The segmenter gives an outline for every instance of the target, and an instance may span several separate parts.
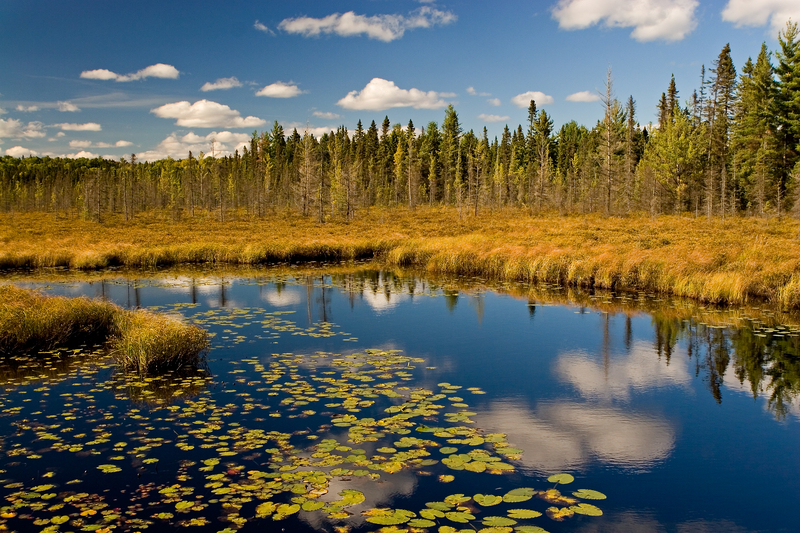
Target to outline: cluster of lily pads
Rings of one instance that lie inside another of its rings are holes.
[[[37,361],[20,361],[31,372],[8,379],[0,398],[0,415],[8,429],[0,437],[0,453],[6,455],[0,481],[4,501],[0,507],[0,530],[57,532],[74,531],[136,531],[194,527],[207,531],[272,528],[276,521],[287,520],[287,529],[407,531],[525,533],[546,531],[532,522],[545,516],[558,522],[577,515],[600,516],[603,511],[587,501],[606,498],[601,493],[583,488],[563,495],[557,487],[574,481],[568,473],[553,476],[540,488],[520,487],[494,495],[487,477],[511,475],[522,452],[501,433],[488,433],[476,427],[466,398],[484,391],[443,382],[428,388],[420,386],[426,373],[425,360],[392,350],[373,349],[350,353],[272,353],[227,361],[228,369],[213,379],[206,370],[171,377],[138,377],[116,371],[109,359],[76,359],[68,368],[55,363],[56,353]],[[331,323],[301,329],[279,314],[256,310],[216,311],[195,316],[216,331],[218,346],[233,348],[251,338],[239,332],[249,324],[261,323],[265,339],[277,339],[281,334],[334,335]],[[426,485],[424,491],[441,497],[414,510],[391,507],[391,496],[373,498],[374,489],[408,475]],[[469,495],[442,490],[459,477],[460,484],[481,492]],[[52,369],[36,376],[35,367]]]

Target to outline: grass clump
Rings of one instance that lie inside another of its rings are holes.
[[[145,373],[157,372],[197,364],[208,345],[207,331],[186,323],[175,317],[142,310],[129,311],[111,303],[82,298],[71,298],[43,295],[35,291],[18,288],[10,285],[1,285],[0,290],[0,356],[49,350],[60,347],[107,343],[114,357],[127,369]]]
[[[206,331],[196,326],[183,323],[179,318],[169,315],[153,313],[145,310],[137,310],[124,313],[117,318],[117,334],[112,338],[113,352],[116,359],[126,368],[143,373],[149,373],[172,369],[191,364],[196,364],[200,356],[208,348],[208,335]]]
[[[48,350],[61,346],[67,346],[104,341],[115,328],[115,320],[122,309],[110,303],[95,301],[83,298],[48,297],[34,291],[27,290],[4,284],[0,289],[0,355],[7,355],[12,353]]]

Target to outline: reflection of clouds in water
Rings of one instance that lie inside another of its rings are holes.
[[[191,291],[193,286],[196,293],[206,295],[218,293],[223,279],[216,277],[201,277],[179,276],[168,277],[158,278],[155,283],[157,287],[162,287],[167,290],[185,292]]]
[[[375,311],[379,313],[390,311],[404,301],[409,299],[409,295],[389,292],[385,292],[381,287],[376,293],[370,288],[366,288],[362,294],[362,299]]]
[[[579,533],[616,533],[620,532],[631,533],[666,533],[668,529],[654,518],[631,511],[626,511],[617,514],[607,515],[600,520],[588,521],[575,531]],[[710,521],[704,520],[690,521],[677,524],[674,529],[675,533],[749,533],[747,529],[727,520]],[[669,530],[674,530],[670,526]]]
[[[753,399],[753,386],[751,381],[745,377],[742,381],[733,373],[734,361],[731,361],[729,368],[724,377],[723,386],[728,390],[746,395]],[[765,412],[775,414],[775,407],[773,403],[771,410],[770,399],[774,393],[773,389],[769,386],[770,377],[765,373],[764,377],[765,381],[756,389],[760,401],[759,402]],[[784,414],[800,419],[800,410],[794,398],[786,396],[783,403]]]
[[[366,518],[360,512],[367,509],[391,506],[392,499],[398,496],[410,496],[416,487],[417,483],[416,475],[406,470],[392,474],[382,473],[382,481],[375,481],[365,477],[352,476],[344,479],[335,478],[330,481],[327,494],[319,498],[320,501],[330,502],[341,498],[338,493],[346,489],[358,490],[364,493],[366,501],[356,506],[347,507],[344,509],[354,514],[343,521],[353,527],[358,527],[366,524]],[[313,513],[300,513],[301,518],[317,530],[326,530],[329,523],[326,515],[320,512]],[[342,521],[336,520],[337,525]]]
[[[303,297],[299,291],[287,289],[282,289],[280,292],[274,289],[269,289],[261,295],[261,299],[266,302],[275,307],[282,307],[295,305],[299,304],[303,301]]]
[[[570,383],[578,389],[583,397],[629,399],[631,389],[644,390],[673,385],[688,387],[692,379],[687,364],[687,359],[675,357],[667,364],[660,359],[649,344],[637,341],[632,347],[630,353],[623,357],[617,356],[611,358],[605,367],[602,359],[597,356],[593,357],[584,352],[571,352],[559,354],[555,367],[556,373],[561,379]]]
[[[489,409],[480,413],[477,417],[478,425],[490,431],[507,433],[509,442],[524,450],[521,461],[526,467],[541,473],[579,469],[592,459],[597,459],[605,463],[636,470],[646,469],[668,457],[674,446],[674,431],[665,419],[642,415],[631,414],[619,409],[572,402],[547,404],[533,412],[509,400],[493,403]]]

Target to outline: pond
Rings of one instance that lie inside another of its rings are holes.
[[[191,531],[410,531],[633,532],[797,531],[795,506],[800,497],[800,417],[795,401],[800,382],[800,330],[794,317],[758,308],[723,310],[641,294],[581,293],[555,288],[492,284],[476,279],[433,279],[415,274],[332,267],[327,270],[181,270],[150,275],[113,273],[5,278],[56,295],[103,297],[121,305],[177,313],[208,329],[213,336],[205,367],[153,377],[126,376],[100,346],[7,359],[0,367],[0,451],[6,456],[0,474],[0,523],[9,531]]]

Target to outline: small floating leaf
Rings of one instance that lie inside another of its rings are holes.
[[[494,527],[505,527],[514,525],[518,522],[510,518],[498,516],[488,516],[482,519],[483,525]]]
[[[568,484],[574,481],[574,477],[569,474],[563,473],[561,474],[556,474],[548,477],[548,482],[560,484]]]
[[[526,501],[531,499],[536,492],[533,488],[517,488],[511,490],[503,496],[503,501],[509,503],[516,503]]]
[[[594,490],[586,489],[579,489],[578,491],[571,493],[576,497],[583,499],[587,499],[598,500],[606,499],[606,495],[600,492]]]
[[[525,509],[510,509],[507,513],[509,517],[519,519],[528,519],[537,518],[543,514],[535,510]]]
[[[574,512],[569,508],[565,508],[549,507],[546,511],[547,516],[552,519],[556,521],[562,521],[573,516]]]
[[[473,498],[475,502],[482,506],[493,506],[503,502],[503,498],[499,496],[493,495],[476,494]]]
[[[602,510],[595,506],[591,504],[585,503],[581,503],[572,507],[568,508],[575,513],[581,514],[589,516],[600,516],[603,514]]]

